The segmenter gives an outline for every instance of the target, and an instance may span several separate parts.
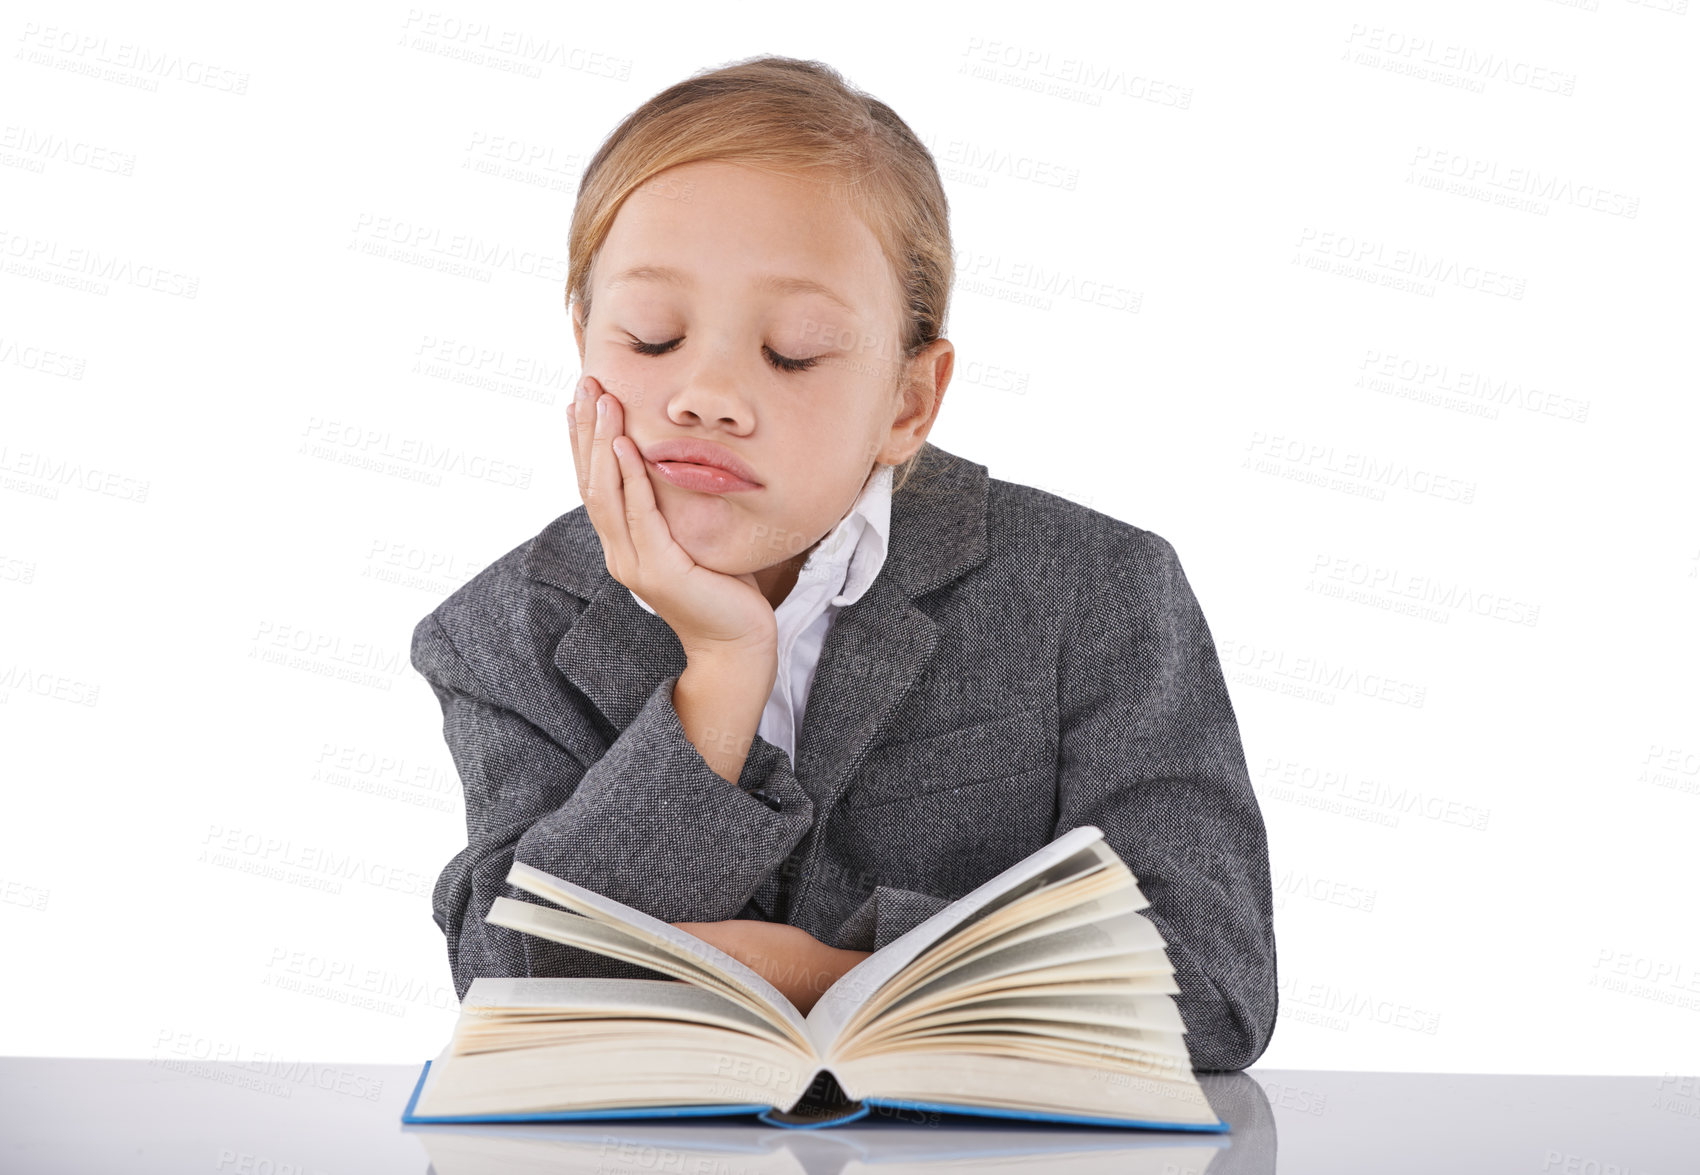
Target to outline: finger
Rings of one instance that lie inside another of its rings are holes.
[[[586,376],[577,397],[574,409],[575,425],[574,441],[577,466],[581,480],[581,498],[587,493],[590,485],[590,475],[595,422],[595,402],[602,389],[595,377]]]
[[[580,488],[581,499],[599,537],[607,549],[606,530],[602,519],[604,507],[596,492],[596,484],[593,478],[594,458],[595,401],[600,390],[594,378],[586,376],[582,382],[581,391],[576,395],[574,409],[574,453]]]
[[[578,450],[578,435],[577,404],[579,397],[579,386],[575,385],[565,412],[569,428],[569,449],[575,473],[575,479],[579,485],[581,500],[583,495],[583,472]]]
[[[616,453],[623,475],[623,488],[628,531],[641,566],[655,567],[673,542],[670,529],[656,502],[653,485],[635,441],[624,434]]]
[[[623,581],[635,574],[640,566],[628,523],[619,463],[609,446],[618,426],[617,419],[620,408],[616,397],[603,392],[599,383],[592,383],[595,409],[589,473],[590,497],[598,502],[596,522],[603,539],[611,570],[618,572]]]
[[[587,442],[593,422],[593,415],[584,407],[588,401],[587,388],[589,377],[584,377],[574,389],[574,398],[568,409],[571,436],[572,454],[581,500],[585,497],[588,480],[588,459]]]

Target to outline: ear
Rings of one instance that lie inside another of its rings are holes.
[[[900,465],[924,445],[942,407],[954,365],[954,346],[949,340],[941,337],[922,349],[904,366],[899,395],[899,414],[893,421],[886,446],[878,458],[881,463]]]

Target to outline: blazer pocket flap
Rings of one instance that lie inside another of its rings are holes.
[[[1012,776],[1055,760],[1049,731],[1039,712],[1025,711],[934,735],[876,746],[869,752],[844,800],[847,807],[859,807],[905,799],[967,784]]]

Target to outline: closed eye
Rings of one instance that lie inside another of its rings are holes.
[[[809,370],[818,364],[819,358],[794,359],[783,356],[764,345],[763,350],[771,366],[781,371],[796,373]],[[670,352],[683,341],[682,337],[664,343],[652,344],[635,339],[629,344],[634,351],[644,355],[659,356]]]

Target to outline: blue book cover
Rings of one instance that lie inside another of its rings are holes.
[[[789,1113],[759,1103],[636,1107],[516,1113],[421,1115],[414,1111],[433,1062],[426,1060],[403,1112],[401,1121],[412,1124],[556,1122],[560,1121],[716,1117],[752,1117],[769,1125],[791,1129],[815,1129],[841,1125],[868,1118],[880,1109],[923,1111],[1009,1120],[1194,1133],[1228,1133],[1231,1127],[1225,1120],[1209,1125],[1041,1112],[940,1102],[870,1097],[855,1101],[807,1100]],[[901,1113],[889,1117],[906,1120]]]
[[[1047,1175],[1090,1175],[1111,1170],[1120,1175],[1273,1171],[1272,1151],[1257,1138],[1255,1122],[1243,1139],[1219,1133],[1119,1130],[908,1111],[876,1112],[841,1130],[776,1129],[752,1116],[701,1117],[684,1126],[676,1119],[532,1121],[518,1124],[429,1124],[401,1126],[425,1151],[431,1170],[442,1175],[499,1171],[600,1171],[737,1172],[741,1175],[800,1175],[859,1170],[1043,1172]],[[1267,1153],[1272,1161],[1260,1167],[1255,1159]]]

